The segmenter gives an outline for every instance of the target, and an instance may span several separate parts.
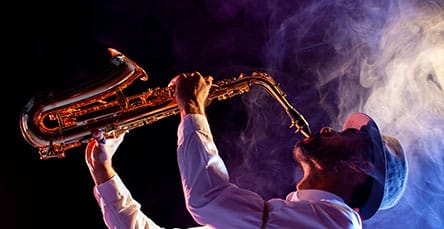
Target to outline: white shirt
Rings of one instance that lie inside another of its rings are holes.
[[[358,213],[345,204],[341,198],[332,193],[320,190],[303,190],[292,192],[284,199],[275,198],[265,201],[257,193],[241,188],[229,182],[229,175],[214,143],[207,119],[204,115],[191,114],[184,117],[178,128],[178,141],[177,156],[187,208],[196,222],[208,228],[229,229],[247,229],[262,228],[263,223],[267,229],[306,228],[362,228],[362,223]],[[134,200],[118,176],[96,187],[94,193],[104,216],[105,223],[111,228],[161,228],[140,211],[140,204]]]

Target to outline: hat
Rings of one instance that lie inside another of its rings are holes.
[[[408,168],[406,155],[399,141],[393,137],[382,135],[374,120],[369,116],[363,113],[354,113],[348,117],[343,126],[343,130],[350,128],[358,129],[368,134],[373,149],[371,154],[366,156],[372,164],[372,168],[365,172],[373,178],[373,182],[370,194],[368,199],[359,209],[359,213],[363,219],[367,219],[373,216],[377,210],[387,209],[392,207],[398,202],[404,191],[406,186]]]

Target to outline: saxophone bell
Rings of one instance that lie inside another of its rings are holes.
[[[112,122],[107,123],[113,115],[118,113],[125,109],[129,105],[126,97],[121,93],[137,79],[144,81],[148,81],[148,74],[139,66],[133,61],[115,49],[108,48],[108,53],[111,59],[102,70],[100,77],[94,77],[95,81],[91,81],[81,87],[51,94],[47,96],[40,94],[31,98],[22,111],[19,120],[21,133],[25,140],[32,146],[38,149],[40,159],[59,158],[64,158],[66,150],[77,147],[88,141],[92,136],[89,130],[95,129],[106,131],[108,136],[120,134],[125,131],[112,126]]]

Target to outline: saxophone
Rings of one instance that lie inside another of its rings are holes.
[[[108,77],[91,85],[86,86],[77,92],[58,96],[56,101],[50,101],[53,99],[33,97],[26,105],[20,115],[20,128],[23,137],[30,145],[37,149],[41,160],[52,158],[64,158],[66,151],[88,142],[92,138],[91,130],[99,130],[104,132],[105,137],[116,137],[133,129],[179,113],[179,108],[176,102],[173,87],[162,87],[149,88],[141,93],[129,96],[127,90],[135,80],[139,79],[144,81],[148,80],[148,75],[145,70],[132,60],[115,49],[109,48],[108,52],[111,57],[111,70],[106,73]],[[241,74],[237,77],[213,82],[209,93],[208,100],[224,100],[249,91],[252,85],[262,86],[285,110],[291,121],[290,128],[295,128],[295,132],[301,132],[306,138],[312,134],[307,121],[288,101],[284,93],[270,75],[262,72],[254,72],[249,75]]]

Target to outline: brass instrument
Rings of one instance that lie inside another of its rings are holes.
[[[35,97],[28,102],[20,116],[20,127],[22,135],[29,144],[38,149],[40,159],[59,158],[65,157],[65,151],[88,142],[91,137],[91,130],[100,130],[104,132],[105,137],[114,137],[146,124],[150,124],[159,120],[179,113],[179,109],[174,97],[174,87],[150,88],[138,94],[129,96],[124,93],[125,89],[137,79],[148,80],[148,74],[132,60],[116,50],[109,48],[113,70],[109,72],[109,77],[98,84],[83,88],[80,92],[69,94],[55,102],[46,98],[39,102]],[[208,98],[210,102],[214,99],[223,100],[249,91],[252,85],[258,85],[264,88],[269,94],[273,96],[285,110],[291,120],[290,128],[295,127],[295,132],[299,132],[307,137],[311,135],[308,123],[302,115],[287,101],[286,96],[269,74],[258,72],[254,72],[250,75],[241,74],[237,77],[213,82]]]

